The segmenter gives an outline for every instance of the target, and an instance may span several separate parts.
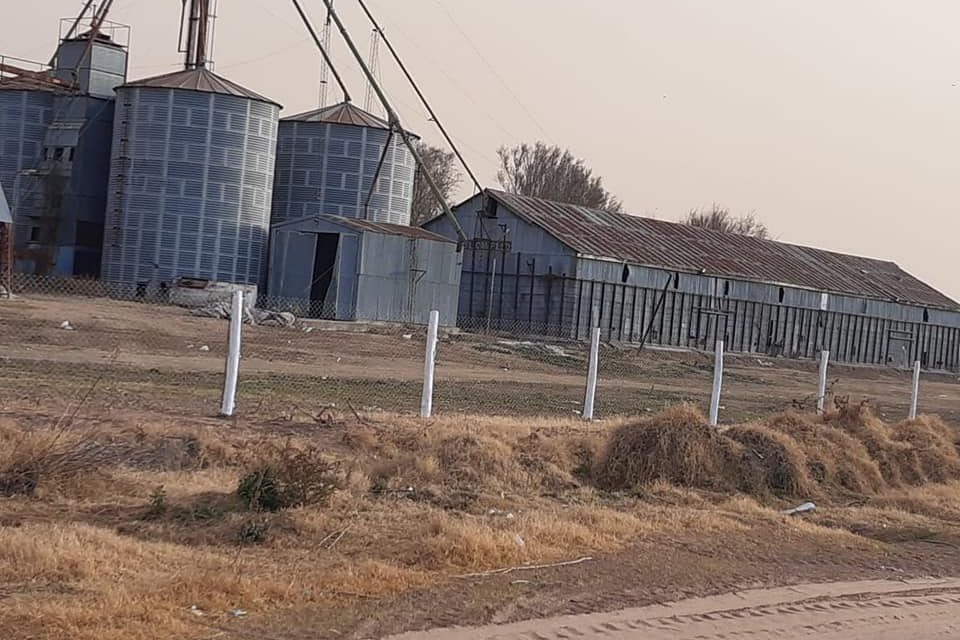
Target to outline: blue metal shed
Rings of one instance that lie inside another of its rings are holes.
[[[271,234],[267,296],[261,300],[261,306],[289,310],[303,316],[341,320],[363,320],[426,324],[431,310],[439,310],[441,325],[451,326],[456,323],[462,257],[455,242],[419,228],[330,215],[315,215],[274,225]]]

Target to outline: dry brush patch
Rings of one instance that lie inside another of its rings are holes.
[[[892,522],[932,521],[939,508],[960,519],[953,502],[956,486],[905,485],[896,490],[871,453],[881,433],[892,443],[912,449],[910,478],[947,479],[953,471],[937,462],[956,458],[950,428],[931,418],[889,427],[864,414],[835,413],[822,419],[795,413],[720,431],[707,427],[701,414],[688,407],[676,407],[653,417],[599,424],[543,419],[525,421],[453,415],[430,422],[390,415],[339,417],[327,424],[241,426],[147,426],[125,429],[86,428],[61,430],[1,424],[0,477],[24,466],[41,470],[33,487],[0,499],[0,597],[12,605],[0,608],[0,629],[32,638],[202,638],[236,606],[256,614],[292,607],[333,608],[357,598],[379,598],[472,573],[611,552],[642,539],[668,544],[677,536],[699,536],[732,544],[745,532],[815,541],[827,549],[861,548],[867,542],[853,533],[856,517],[810,522],[784,517],[768,504],[786,498],[862,494]],[[866,444],[860,422],[871,428],[874,440]],[[278,502],[262,501],[268,483]]]

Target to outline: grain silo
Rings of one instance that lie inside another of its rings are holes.
[[[0,74],[0,185],[8,196],[14,215],[26,204],[20,196],[23,177],[22,172],[33,168],[42,155],[47,130],[52,118],[54,101],[58,90],[35,85],[22,78],[6,78]]]
[[[409,225],[416,163],[412,155],[398,135],[392,135],[387,122],[347,102],[282,119],[279,125],[276,180],[274,187],[272,225],[315,215],[335,215],[348,218],[358,218],[380,223]],[[376,189],[370,194],[370,187],[377,176]]]
[[[180,277],[236,284],[257,285],[264,274],[274,170],[279,104],[219,76],[202,66],[126,84],[118,89],[104,245],[103,280],[137,285],[139,289],[165,286]]]

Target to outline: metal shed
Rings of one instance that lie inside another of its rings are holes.
[[[328,319],[400,322],[426,324],[431,310],[439,310],[441,325],[451,326],[456,322],[462,257],[455,242],[419,228],[330,215],[317,215],[273,225],[271,236],[267,300],[261,300],[261,305],[293,311],[303,316]]]
[[[472,239],[465,245],[458,323],[463,327],[490,325],[504,331],[586,339],[591,327],[599,326],[606,341],[710,349],[722,337],[730,350],[786,357],[815,357],[821,349],[831,350],[831,358],[843,362],[905,366],[917,359],[928,369],[960,370],[960,305],[891,262],[749,237],[721,233],[670,222],[608,212],[488,190],[455,208],[455,215]],[[425,228],[450,238],[456,237],[449,221],[441,217],[426,223]]]

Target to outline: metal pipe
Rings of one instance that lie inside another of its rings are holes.
[[[205,68],[207,61],[207,45],[208,31],[210,16],[210,0],[199,0],[201,4],[199,10],[199,21],[197,27],[197,34],[196,51],[195,68]]]
[[[829,358],[830,352],[824,349],[821,353],[821,358],[819,372],[819,380],[817,402],[817,414],[821,416],[824,412],[824,410]]]
[[[587,380],[582,418],[588,421],[592,421],[594,416],[594,407],[597,383],[598,367],[599,346],[601,334],[601,330],[599,326],[594,326],[592,329]]]
[[[345,84],[333,64],[327,51],[309,19],[298,0],[292,0],[303,22],[321,53],[322,57],[333,74],[343,94],[345,102],[351,102],[351,98]],[[332,0],[323,0],[327,6],[329,14],[333,15]]]
[[[69,40],[75,35],[80,23],[86,15],[94,0],[87,0],[79,15],[76,17],[67,33],[63,38],[63,40]],[[56,66],[59,48],[49,62],[49,66],[53,67]]]
[[[380,157],[379,161],[364,204],[363,218],[368,220],[368,208],[385,162],[387,154],[391,147],[395,131],[391,128],[383,150]]]
[[[241,340],[241,330],[244,312],[244,294],[242,290],[238,290],[233,293],[229,331],[228,350],[226,363],[223,394],[220,415],[228,418],[234,414],[239,368]]]
[[[424,168],[423,159],[417,150],[410,137],[403,127],[398,116],[383,91],[333,6],[332,0],[323,0],[329,12],[330,16],[336,25],[349,49],[357,61],[368,81],[373,88],[385,109],[391,126],[395,127],[398,133],[419,167]],[[461,242],[467,241],[467,237],[462,227],[450,208],[449,204],[433,178],[428,171],[424,170],[423,174],[433,195],[442,205]]]
[[[914,364],[913,372],[912,389],[911,401],[909,413],[909,419],[913,421],[917,417],[921,368],[921,363],[918,359]]]
[[[427,337],[425,351],[424,374],[420,413],[421,418],[430,418],[432,414],[435,362],[437,345],[439,319],[439,310],[432,310],[430,313]]]
[[[709,425],[714,427],[718,425],[719,411],[719,406],[721,394],[723,371],[724,349],[724,340],[717,340],[716,345],[714,374],[709,415]]]
[[[474,184],[478,192],[482,193],[483,189],[458,148],[455,144],[410,73],[381,27],[368,8],[364,0],[358,0],[360,5],[401,70],[411,85],[433,121],[457,157]]]

